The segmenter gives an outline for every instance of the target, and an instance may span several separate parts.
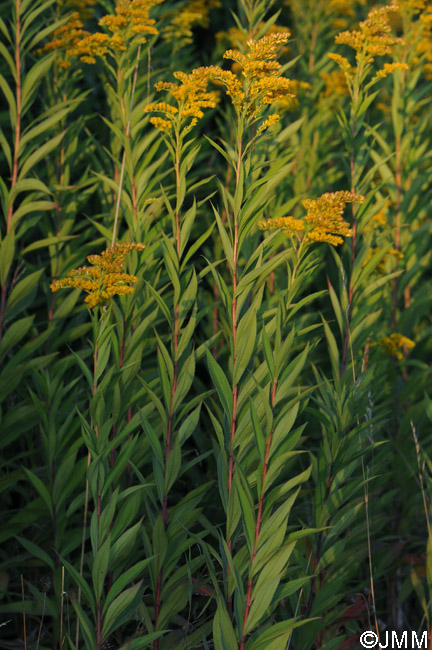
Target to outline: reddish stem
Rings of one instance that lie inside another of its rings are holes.
[[[352,305],[354,292],[354,288],[352,282],[352,272],[349,283],[349,286],[347,316],[347,321],[344,336],[343,348],[341,364],[341,375],[343,375],[346,369],[350,324],[351,326]],[[352,228],[351,251],[351,271],[353,269],[356,257],[357,222],[355,206],[352,202]],[[356,115],[354,115],[351,129],[352,147],[350,157],[351,193],[355,192],[354,182],[355,168],[355,155],[354,142],[356,123]],[[357,99],[358,93],[356,93],[355,102]]]
[[[173,405],[175,393],[177,386],[178,360],[178,350],[179,326],[178,316],[179,310],[179,303],[176,303],[174,311],[174,325],[173,348],[174,363],[173,366],[173,382],[171,387],[170,400],[165,449],[164,480],[165,481],[168,459],[171,448],[172,425],[174,412]],[[160,609],[162,578],[162,570],[161,568],[157,576],[155,607],[155,630],[157,629],[157,625]],[[177,138],[175,170],[177,191],[175,196],[179,196],[180,180],[180,141],[178,137]],[[175,237],[178,262],[180,267],[180,232],[179,211],[176,209],[175,222]],[[167,502],[168,492],[164,490],[162,509],[162,519],[164,527],[166,527],[167,519]],[[154,650],[158,650],[159,646],[159,639],[154,640]]]
[[[233,373],[235,369],[237,354],[236,347],[237,325],[237,299],[236,295],[237,283],[238,234],[239,232],[238,216],[233,214],[234,224],[233,266],[233,289],[232,312],[232,333],[233,355]],[[230,431],[230,440],[228,482],[227,487],[229,500],[234,472],[234,464],[233,449],[236,430],[236,425],[238,390],[238,384],[233,384],[232,393],[232,415]],[[238,140],[238,156],[236,172],[236,189],[239,183],[242,155],[242,139]],[[228,613],[231,615],[232,607],[232,599],[228,592]],[[227,543],[230,555],[232,551],[232,541],[230,538]],[[227,565],[227,591],[228,591],[229,563]]]
[[[274,431],[274,427],[272,427],[266,445],[262,477],[261,486],[261,491],[255,528],[254,541],[249,571],[249,577],[245,609],[243,621],[240,650],[244,650],[245,647],[246,635],[244,631],[249,614],[252,596],[253,578],[252,572],[257,550],[257,544],[261,526],[263,505],[264,501],[264,488],[268,467],[270,449]],[[271,402],[273,410],[274,407],[275,396],[276,394],[277,380],[275,376],[273,380]]]
[[[18,173],[19,152],[21,128],[21,103],[22,99],[21,84],[21,60],[20,43],[21,31],[20,12],[21,8],[20,4],[20,0],[16,0],[15,4],[16,16],[16,33],[15,54],[16,76],[16,117],[15,132],[14,153],[11,184],[11,191],[17,183]],[[2,288],[0,304],[0,340],[1,342],[3,329],[9,272],[8,273]],[[11,200],[8,207],[7,218],[7,222],[6,235],[10,232],[13,213],[14,200]]]

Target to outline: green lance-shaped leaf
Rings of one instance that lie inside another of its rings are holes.
[[[158,360],[159,372],[161,383],[165,404],[168,408],[171,398],[171,389],[174,373],[173,363],[165,346],[156,333],[155,332],[158,343]]]
[[[154,565],[155,565],[155,575],[159,574],[165,558],[167,550],[168,542],[166,533],[162,518],[162,514],[159,514],[155,522],[153,529],[152,539],[153,545],[153,552],[156,557]]]
[[[64,136],[65,132],[62,132],[49,140],[41,146],[26,159],[23,164],[21,168],[19,173],[18,180],[23,180],[32,168],[34,168],[37,163],[44,158],[52,151],[58,147],[60,143]]]
[[[54,562],[50,556],[41,548],[32,542],[23,538],[17,535],[16,538],[19,542],[27,551],[40,560],[48,567],[54,572],[55,568]]]
[[[179,276],[179,269],[178,265],[177,254],[170,240],[164,235],[163,236],[162,247],[164,256],[165,266],[170,280],[173,286],[174,292],[174,304],[178,303],[180,299],[181,290]]]
[[[259,420],[255,406],[251,397],[250,399],[250,412],[252,425],[256,443],[261,462],[265,461],[264,460],[265,454],[265,448],[266,444],[263,431],[261,426]]]
[[[188,322],[181,332],[177,349],[177,359],[179,359],[185,350],[191,339],[196,330],[197,320],[197,307],[195,303],[193,309],[193,310]]]
[[[81,590],[83,594],[86,599],[88,604],[91,610],[94,617],[96,613],[96,605],[95,601],[94,596],[90,587],[86,581],[72,565],[66,560],[61,556],[60,557],[61,561],[77,585]]]
[[[17,114],[16,103],[14,94],[9,85],[4,77],[0,73],[0,88],[9,104],[10,120],[12,128],[14,128],[16,124],[17,118]]]
[[[0,343],[0,362],[3,360],[12,347],[22,341],[31,327],[35,317],[35,315],[25,317],[14,322],[7,329]]]
[[[50,116],[47,111],[43,116],[38,117],[38,123],[27,129],[20,139],[19,147],[18,151],[20,156],[25,149],[28,143],[37,146],[35,139],[54,127],[57,123],[67,116],[68,113],[72,110],[73,106],[70,104],[65,107],[56,111]],[[43,119],[47,114],[49,116]]]
[[[110,535],[108,538],[97,551],[94,560],[92,570],[92,578],[96,601],[96,602],[100,602],[106,576],[109,566],[110,556],[111,540]]]
[[[239,497],[238,491],[232,489],[229,495],[228,500],[228,505],[226,517],[226,535],[227,539],[231,539],[237,527],[240,520],[242,514],[241,505]]]
[[[103,543],[107,537],[109,533],[111,524],[114,516],[117,503],[117,499],[119,488],[119,486],[113,493],[110,497],[109,501],[106,507],[102,510],[99,523],[98,538],[99,545]]]
[[[15,247],[15,234],[13,229],[3,239],[0,244],[0,283],[2,287],[4,286],[14,257]]]
[[[215,650],[238,650],[238,644],[235,632],[224,603],[222,599],[218,599],[217,609],[213,621],[213,638]]]
[[[184,443],[196,429],[198,424],[200,415],[201,407],[201,401],[197,407],[193,410],[188,415],[182,423],[179,429],[179,437],[180,445],[183,445]]]
[[[12,170],[12,155],[10,146],[1,128],[0,129],[0,145],[2,149],[7,162],[10,173]],[[4,44],[0,44],[1,47]]]
[[[264,326],[261,331],[261,338],[262,348],[267,365],[269,372],[270,379],[275,376],[275,367],[273,355],[273,352],[271,348],[267,332]]]
[[[202,235],[192,244],[188,248],[181,264],[181,274],[186,268],[189,260],[208,238],[212,232],[216,224],[214,220]]]
[[[241,507],[241,511],[244,524],[244,531],[249,551],[252,556],[255,528],[255,521],[254,502],[248,483],[247,478],[244,476],[240,467],[238,467],[234,476],[234,485],[238,493],[239,500]]]
[[[299,492],[299,488],[295,493],[291,494],[269,519],[263,521],[260,532],[258,537],[257,546],[258,551],[257,558],[260,550],[275,532],[279,528],[286,530],[287,523],[289,515]]]
[[[180,229],[180,259],[182,256],[184,251],[187,244],[189,240],[190,233],[195,220],[196,214],[196,201],[195,196],[191,207],[187,210],[183,217],[182,222]]]
[[[194,266],[192,272],[187,274],[188,282],[187,287],[183,290],[179,301],[178,324],[178,328],[181,328],[184,320],[187,315],[191,310],[195,303],[197,292],[197,278]]]
[[[290,542],[278,551],[277,554],[267,561],[265,568],[261,571],[256,584],[252,592],[252,602],[248,618],[244,627],[243,634],[249,634],[262,620],[268,614],[267,610],[272,604],[273,597],[278,586],[283,576],[290,557],[295,546],[295,542]]]
[[[115,599],[126,586],[132,581],[143,574],[143,571],[152,560],[153,560],[154,556],[149,557],[139,562],[124,572],[113,584],[106,597],[103,608],[102,613],[104,617],[108,608]]]
[[[338,382],[340,375],[340,357],[338,347],[334,336],[326,320],[321,316],[322,320],[327,341],[327,343],[333,374],[334,380]]]
[[[18,180],[11,190],[8,199],[8,205],[10,205],[20,193],[30,191],[35,191],[44,193],[52,195],[52,193],[49,189],[41,180],[34,178],[26,178],[21,180]]]
[[[77,237],[74,235],[67,236],[54,236],[38,240],[29,245],[22,250],[21,255],[29,254],[28,253],[38,249],[61,244],[61,243],[75,239]]]
[[[167,494],[177,478],[181,467],[181,452],[180,441],[176,435],[172,446],[168,455],[167,463],[166,467],[165,484],[164,493]]]
[[[9,295],[6,305],[6,314],[8,315],[12,313],[19,313],[23,308],[26,299],[34,288],[38,283],[45,269],[42,268],[26,276],[13,287]]]
[[[84,639],[86,650],[96,650],[96,633],[94,623],[93,625],[88,616],[85,612],[81,606],[77,601],[74,596],[71,600],[74,609],[77,615],[80,625],[80,629]]]
[[[25,76],[22,86],[22,94],[21,98],[22,104],[22,116],[29,107],[28,104],[33,94],[34,97],[40,82],[47,74],[55,58],[55,54],[51,54],[36,62]]]
[[[195,376],[195,351],[193,350],[184,362],[179,373],[176,389],[174,395],[172,406],[173,412],[177,411],[178,407],[182,404],[183,400],[189,391]]]
[[[232,414],[232,391],[229,383],[222,369],[208,350],[206,350],[207,356],[207,361],[211,377],[217,391],[221,403],[225,413],[230,421],[231,420]]]
[[[329,293],[332,305],[336,318],[341,336],[344,331],[344,320],[340,303],[336,293],[332,285],[327,278]]]
[[[121,646],[120,650],[147,650],[153,642],[155,640],[166,634],[170,630],[161,630],[159,631],[153,632],[140,637],[135,638],[126,642],[125,644]]]
[[[142,580],[139,583],[121,593],[111,602],[106,611],[104,618],[102,630],[102,641],[106,640],[117,628],[131,619],[142,597],[141,588]]]
[[[38,476],[31,471],[24,467],[24,471],[35,489],[44,502],[51,516],[52,516],[53,512],[53,508],[52,499],[50,493],[45,485]]]
[[[232,271],[234,270],[234,258],[233,247],[231,243],[221,218],[216,208],[212,205],[221,240],[222,245],[226,259]]]
[[[242,318],[238,324],[236,340],[236,361],[234,366],[233,379],[233,384],[237,386],[246,368],[250,361],[255,348],[257,324],[256,319],[256,310],[252,305],[251,307]]]
[[[253,637],[246,643],[246,650],[280,650],[286,647],[291,635],[293,629],[305,624],[314,619],[309,619],[300,621],[296,618],[292,618],[272,625],[264,631],[255,639]]]
[[[188,600],[188,591],[184,584],[181,584],[168,591],[163,596],[162,605],[161,607],[157,627],[167,625],[169,621],[187,606]]]
[[[138,522],[123,532],[117,540],[112,544],[110,556],[110,568],[114,569],[118,567],[122,567],[124,562],[127,561],[134,549],[138,535],[141,529],[142,523],[142,518]],[[118,534],[118,526],[113,526],[113,533]],[[132,505],[130,511],[133,515],[137,509]],[[124,521],[122,525],[126,525]],[[116,524],[119,523],[117,519]]]

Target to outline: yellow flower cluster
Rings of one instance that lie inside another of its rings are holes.
[[[212,66],[208,68],[210,78],[217,83],[223,84],[237,111],[248,117],[257,117],[265,106],[279,101],[287,97],[294,97],[292,81],[281,76],[281,65],[276,59],[279,49],[289,40],[289,32],[273,32],[257,40],[247,40],[248,53],[244,54],[238,50],[229,49],[223,55],[225,59],[231,60],[238,64],[244,78],[244,85],[233,72],[221,69],[217,66]]]
[[[400,360],[404,357],[401,348],[411,349],[415,347],[415,343],[410,339],[404,336],[399,333],[392,333],[390,336],[384,337],[378,341],[371,344],[372,347],[377,346],[381,347],[390,355],[395,357]]]
[[[409,69],[408,64],[400,62],[394,62],[392,63],[388,63],[384,64],[383,68],[378,71],[374,79],[384,78],[392,73],[396,70],[405,70]]]
[[[336,44],[345,44],[355,50],[358,64],[372,64],[377,56],[393,55],[395,46],[403,44],[403,40],[392,35],[392,31],[389,19],[389,14],[399,11],[396,5],[374,8],[369,11],[367,19],[359,24],[359,30],[343,31],[335,37]],[[356,70],[345,57],[338,54],[329,53],[329,57],[337,63],[346,76],[349,85],[352,81]],[[406,63],[396,63],[386,64],[377,74],[373,81],[386,76],[397,69],[407,69]]]
[[[258,222],[258,226],[261,230],[265,230],[278,229],[282,231],[290,236],[292,236],[296,233],[303,231],[305,228],[305,223],[300,219],[296,219],[291,216],[286,216],[288,217],[283,217],[268,219],[267,220]]]
[[[355,19],[355,14],[356,4],[364,5],[367,0],[285,0],[284,4],[290,6],[295,18],[303,22],[306,17],[312,17],[313,22],[321,22],[325,17],[329,16],[333,18],[332,23],[332,27],[336,29],[342,29],[346,27],[349,20]]]
[[[106,305],[112,296],[130,294],[135,290],[130,284],[135,284],[138,280],[136,276],[123,272],[123,266],[126,254],[132,250],[143,250],[146,246],[141,243],[123,243],[118,243],[112,248],[108,248],[99,255],[90,255],[86,258],[93,267],[84,266],[70,271],[65,279],[54,280],[50,287],[53,292],[63,288],[77,288],[82,289],[88,294],[85,301],[91,309],[101,305]]]
[[[326,193],[317,199],[313,200],[309,199],[302,201],[302,205],[307,210],[307,214],[304,220],[310,230],[307,234],[307,240],[312,241],[327,242],[336,245],[343,243],[342,237],[347,237],[353,234],[347,222],[343,220],[342,216],[347,203],[364,203],[364,197],[349,191],[340,191],[332,193]]]
[[[158,91],[167,91],[177,103],[177,108],[165,102],[152,103],[145,106],[144,110],[150,113],[154,112],[162,113],[164,117],[151,117],[150,122],[157,128],[166,133],[170,133],[177,123],[178,128],[183,126],[184,122],[191,119],[185,128],[184,133],[186,133],[195,126],[198,121],[204,114],[202,108],[214,108],[218,99],[217,93],[207,91],[209,80],[209,68],[201,67],[194,70],[189,74],[179,71],[174,73],[174,77],[179,80],[180,84],[169,82],[157,82],[154,87]]]
[[[390,206],[390,201],[386,200],[384,204],[378,212],[374,216],[370,218],[368,222],[363,229],[362,233],[365,235],[372,233],[381,228],[387,229],[389,227],[387,215],[389,204]]]
[[[345,31],[338,34],[335,38],[336,44],[346,44],[355,50],[357,59],[361,57],[368,56],[368,62],[373,62],[375,56],[391,55],[395,44],[403,42],[399,38],[395,37],[391,34],[391,27],[389,23],[388,13],[397,11],[397,7],[393,4],[378,8],[372,8],[368,14],[367,19],[359,24],[360,30]]]
[[[383,258],[376,267],[375,271],[381,274],[385,273],[387,269],[386,268],[388,260],[397,260],[405,258],[402,252],[394,248],[390,248],[386,253]],[[373,256],[376,252],[382,251],[382,247],[369,248],[368,254],[363,264],[364,267]]]
[[[400,11],[406,13],[414,13],[422,10],[426,8],[426,0],[396,0],[395,4],[399,7]]]
[[[349,93],[345,73],[341,70],[335,70],[330,73],[322,72],[319,76],[325,81],[325,88],[322,94],[325,97],[334,97],[338,95],[348,95]]]
[[[205,28],[209,26],[209,13],[212,8],[220,8],[221,4],[220,0],[193,0],[186,4],[184,8],[178,12],[173,13],[170,24],[162,30],[164,39],[173,45],[174,52],[192,41],[192,29],[195,25],[199,25]]]
[[[274,229],[281,229],[291,237],[295,235],[306,243],[319,242],[326,242],[336,246],[344,242],[342,238],[353,235],[349,225],[342,217],[346,203],[364,203],[364,197],[348,191],[340,191],[332,193],[326,193],[316,199],[307,199],[301,202],[307,213],[302,219],[294,219],[292,216],[262,221],[257,224],[261,230]]]
[[[164,0],[118,0],[115,10],[115,14],[108,14],[99,20],[99,26],[104,27],[111,33],[99,32],[94,33],[84,32],[81,36],[68,50],[69,56],[75,56],[87,63],[95,63],[97,56],[105,56],[108,52],[113,56],[126,49],[131,42],[146,43],[146,35],[159,33],[155,26],[155,20],[149,17],[149,12],[152,7],[158,4]]]
[[[227,44],[234,48],[245,50],[247,47],[247,43],[250,38],[248,31],[234,26],[225,31],[217,32],[215,36],[218,44],[226,45]],[[274,24],[268,28],[267,35],[275,33],[290,35],[290,30],[286,27]],[[285,44],[280,49],[280,54],[284,55],[288,54],[290,50],[289,46]],[[235,72],[240,72],[242,67],[235,63],[234,63],[231,69]],[[259,32],[265,24],[261,22],[256,27],[256,31]]]
[[[415,49],[418,56],[414,59],[414,63],[418,62],[419,58],[424,57],[423,67],[426,79],[432,80],[432,5],[429,5],[420,16],[418,21],[415,23],[416,29],[415,31],[418,32],[420,37],[416,45]]]
[[[93,15],[93,8],[96,4],[96,0],[57,0],[56,4],[58,8],[62,11],[60,12],[67,11],[77,12],[82,20],[89,18]]]
[[[277,114],[272,114],[261,123],[257,131],[257,135],[259,135],[266,130],[276,123],[280,120],[280,116]]]
[[[45,44],[43,48],[36,51],[37,55],[43,52],[50,52],[54,51],[57,53],[56,64],[62,68],[68,68],[71,64],[71,53],[75,48],[78,42],[88,33],[83,30],[83,25],[79,11],[73,11],[70,15],[66,23],[54,31],[52,40]]]
[[[306,91],[311,89],[311,85],[307,82],[295,80],[291,80],[291,95],[286,95],[277,101],[277,110],[291,110],[295,109],[299,107],[299,96],[301,92]]]

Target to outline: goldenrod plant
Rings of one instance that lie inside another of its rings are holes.
[[[431,7],[427,1],[321,0],[8,0],[0,6],[0,198],[0,490],[4,523],[0,532],[0,646],[45,649],[346,650],[360,646],[360,634],[370,629],[383,643],[386,631],[424,630],[432,643],[430,506],[431,332]]]

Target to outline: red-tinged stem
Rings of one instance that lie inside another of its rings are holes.
[[[11,184],[11,191],[17,183],[18,173],[19,150],[21,131],[21,102],[22,98],[21,83],[21,53],[20,49],[21,29],[20,12],[21,8],[20,4],[20,0],[16,0],[15,4],[16,16],[16,31],[15,54],[16,78],[16,115],[15,132],[14,153]],[[8,273],[1,291],[0,306],[0,342],[2,338],[8,283]],[[12,199],[9,204],[7,215],[7,222],[6,235],[10,232],[13,213],[13,207],[14,203]]]
[[[174,310],[173,357],[174,357],[173,372],[173,382],[171,388],[166,440],[165,449],[164,480],[166,478],[166,474],[168,459],[171,448],[172,427],[174,412],[174,397],[177,386],[178,364],[179,321],[179,303],[176,303]],[[156,588],[155,611],[155,631],[157,628],[157,624],[159,616],[161,599],[162,575],[162,567],[158,574]],[[180,137],[177,133],[176,144],[175,173],[176,179],[176,196],[179,197],[180,187]],[[177,258],[180,267],[180,219],[179,212],[176,208],[175,221],[175,235]],[[164,490],[162,509],[162,521],[165,528],[167,521],[167,504],[168,492]],[[155,639],[153,649],[159,650],[159,639]]]
[[[215,335],[218,330],[218,301],[219,293],[217,284],[215,282],[213,290],[214,297],[213,318],[213,334]],[[227,169],[225,188],[227,190],[230,184],[232,172],[232,168],[230,164]],[[226,224],[227,214],[224,207],[221,214],[221,218],[222,224]],[[217,359],[217,347],[215,343],[212,353],[216,361]],[[226,261],[227,269],[229,269],[229,263],[227,259]]]
[[[179,305],[177,304],[175,309],[174,320],[174,365],[173,382],[171,390],[169,414],[167,430],[167,434],[165,450],[165,456],[164,477],[166,477],[166,471],[171,445],[172,426],[173,414],[173,403],[177,382],[177,370],[178,366],[177,361],[178,337],[178,317]],[[157,580],[155,607],[155,630],[157,629],[157,625],[160,608],[161,586],[162,582],[162,569],[160,569]],[[167,521],[167,501],[168,493],[165,491],[163,498],[162,516],[162,520],[165,528]],[[159,639],[154,640],[154,650],[158,650],[159,646]]]
[[[321,549],[323,538],[323,532],[319,532],[317,543],[317,548],[314,565],[314,569],[313,573],[316,574],[316,570],[320,560],[321,556]],[[324,504],[325,506],[329,497],[332,483],[333,479],[333,474],[334,462],[332,462],[330,468],[329,475],[326,486],[326,491],[324,499]],[[305,616],[308,618],[311,612],[314,599],[316,594],[314,586],[312,585],[309,599]]]
[[[395,250],[400,251],[401,215],[402,189],[402,176],[401,153],[401,137],[396,137],[396,173],[395,178],[397,190],[396,207],[395,239]],[[397,324],[397,313],[398,291],[398,278],[393,278],[393,294],[392,317],[392,328],[395,332]],[[399,265],[399,260],[396,264]]]
[[[312,76],[313,71],[315,63],[315,51],[318,33],[319,28],[319,24],[315,23],[312,30],[311,39],[310,51],[308,65],[308,72],[309,76]]]
[[[237,300],[235,295],[237,286],[237,264],[238,230],[238,223],[236,219],[234,234],[234,246],[233,253],[234,259],[233,282],[232,320],[233,359],[233,368],[235,365],[237,356],[236,351],[237,323]],[[228,495],[229,497],[232,485],[233,473],[233,446],[236,429],[236,417],[238,390],[238,384],[233,385],[232,400],[232,415],[230,435],[230,454],[228,484]]]
[[[177,133],[176,144],[176,151],[175,172],[176,180],[177,196],[179,195],[180,181],[180,138]],[[176,219],[176,232],[175,234],[178,262],[180,265],[180,229],[179,216],[179,212],[176,208],[175,221]]]
[[[97,606],[97,618],[96,639],[96,650],[100,650],[101,646],[101,632],[102,628],[101,613],[101,606],[100,601]]]
[[[126,319],[124,319],[123,324],[123,335],[120,344],[119,368],[120,370],[123,366],[124,360],[124,351],[126,332]],[[110,461],[111,469],[114,467],[115,459],[115,449],[113,448],[111,452],[111,457]],[[112,438],[115,439],[117,431],[117,421],[113,426],[113,434]],[[121,382],[119,378],[118,383]]]
[[[238,215],[233,215],[234,225],[233,264],[233,274],[232,278],[233,284],[232,317],[233,372],[234,372],[237,355],[236,345],[237,329],[237,299],[236,295],[237,283],[238,236],[239,232]],[[232,415],[230,431],[230,450],[227,491],[228,489],[228,500],[231,492],[234,471],[234,458],[233,453],[234,441],[236,430],[237,405],[238,395],[238,384],[233,384],[232,393]],[[238,143],[238,155],[236,171],[236,188],[238,187],[240,175],[242,156],[242,140],[240,136]],[[228,613],[231,614],[232,608],[232,599],[228,593]],[[230,538],[227,543],[230,554],[232,551],[232,541]],[[229,562],[227,565],[227,591],[228,589],[229,566]]]
[[[263,470],[261,484],[261,491],[255,528],[254,541],[252,554],[250,562],[248,587],[247,592],[246,603],[243,621],[240,650],[245,650],[246,635],[244,631],[250,610],[252,596],[253,578],[253,567],[257,552],[257,545],[261,527],[263,505],[264,503],[264,488],[268,467],[271,444],[274,431],[274,426],[271,430],[267,440],[264,458]],[[271,401],[272,409],[274,408],[275,394],[276,396],[277,381],[276,376],[273,380]]]
[[[346,369],[350,327],[351,323],[352,309],[352,305],[354,294],[354,289],[352,281],[352,273],[349,282],[348,297],[347,320],[344,336],[343,348],[341,364],[341,375],[343,375]],[[351,192],[355,192],[354,182],[355,168],[355,154],[354,141],[356,125],[356,116],[354,113],[351,129],[352,147],[350,155]],[[356,257],[357,224],[355,204],[352,202],[352,228],[351,251],[351,270],[353,269]],[[358,90],[354,97],[354,102],[357,103],[358,94]]]
[[[14,155],[11,185],[11,190],[17,182],[18,172],[19,151],[21,128],[21,103],[22,99],[21,86],[21,59],[20,44],[21,30],[20,11],[21,0],[16,0],[15,4],[16,10],[16,33],[15,54],[16,76],[16,117],[15,132]],[[9,205],[7,217],[7,234],[10,230],[11,222],[13,214],[13,201],[11,201]]]

